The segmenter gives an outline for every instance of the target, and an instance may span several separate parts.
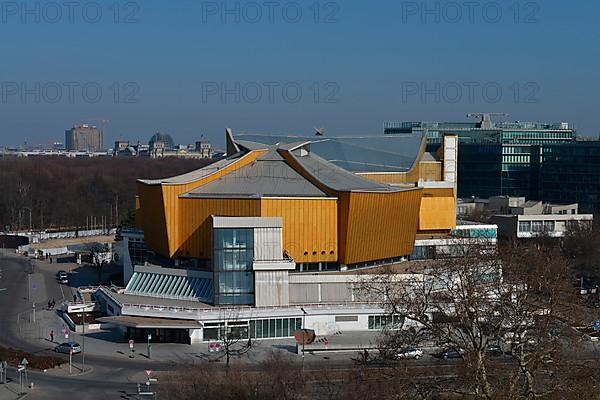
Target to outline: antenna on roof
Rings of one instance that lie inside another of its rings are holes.
[[[324,130],[326,129],[322,127],[320,128],[314,128],[315,132],[315,135],[318,136],[324,136],[326,130]]]

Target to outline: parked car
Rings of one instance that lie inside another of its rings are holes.
[[[416,348],[409,348],[404,351],[396,354],[396,358],[399,359],[414,359],[416,360],[423,356],[423,350]]]
[[[489,345],[486,349],[486,354],[493,356],[500,356],[504,354],[500,345]]]
[[[66,271],[63,270],[59,271],[58,271],[56,275],[56,279],[60,281],[60,280],[69,278],[68,277],[68,273]]]
[[[436,357],[444,359],[455,358],[463,358],[464,352],[465,351],[461,349],[451,348],[447,348],[433,355]]]
[[[72,342],[68,342],[62,343],[55,347],[54,350],[56,352],[68,354],[72,352],[72,354],[82,353],[81,352],[81,346],[76,342],[70,341]]]

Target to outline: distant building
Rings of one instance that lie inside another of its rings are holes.
[[[170,135],[158,132],[150,138],[148,144],[151,150],[154,147],[168,150],[175,148],[175,143],[173,139]]]
[[[486,198],[499,195],[522,196],[533,199],[548,199],[540,197],[539,186],[540,146],[553,145],[561,143],[572,143],[576,140],[575,130],[567,123],[495,122],[490,119],[495,114],[485,113],[470,115],[481,117],[480,122],[384,122],[384,134],[427,134],[430,148],[440,144],[444,135],[458,135],[461,149],[458,158],[458,172],[461,177],[458,187],[458,196],[463,197],[473,196]]]
[[[195,152],[201,154],[202,158],[211,158],[214,156],[214,152],[212,148],[210,143],[206,141],[197,141],[195,144]]]
[[[85,124],[76,126],[65,132],[65,147],[67,151],[78,151],[97,152],[103,150],[103,136],[101,131],[99,131],[97,127]]]
[[[462,199],[459,203],[463,206],[456,209],[460,217],[467,217],[476,210],[486,215],[491,215],[489,219],[492,224],[497,225],[498,235],[510,239],[521,239],[532,238],[544,235],[552,237],[563,237],[572,224],[591,224],[593,220],[593,214],[578,214],[578,204],[552,204],[534,200],[527,201],[524,197],[497,196],[491,198],[486,202],[476,199]],[[465,207],[466,204],[473,204],[472,208]]]
[[[54,142],[51,149],[53,151],[61,151],[65,150],[65,145],[61,142]]]
[[[115,153],[119,153],[120,152],[125,151],[130,147],[130,143],[129,141],[121,140],[117,140],[119,141],[115,141],[114,149]]]

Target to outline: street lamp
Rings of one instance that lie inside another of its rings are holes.
[[[83,305],[82,320],[83,324],[82,337],[82,369],[85,373],[85,327],[86,321],[85,306],[85,301],[84,299]]]
[[[303,313],[302,328],[302,368],[304,372],[305,347],[306,336],[305,319],[307,313],[305,309],[301,307],[302,308],[300,308]]]

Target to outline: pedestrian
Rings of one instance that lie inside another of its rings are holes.
[[[76,294],[73,294],[73,302],[77,302],[77,298]]]
[[[54,343],[54,332],[55,331],[51,330],[50,335],[51,342]]]

